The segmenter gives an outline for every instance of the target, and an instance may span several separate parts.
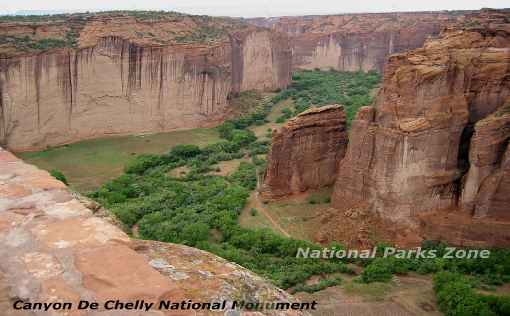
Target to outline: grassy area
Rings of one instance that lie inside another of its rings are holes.
[[[277,103],[273,108],[271,112],[267,117],[267,122],[262,125],[254,126],[250,127],[250,130],[253,131],[256,136],[261,140],[266,139],[270,139],[271,132],[269,130],[277,129],[281,127],[285,123],[281,122],[276,124],[276,120],[282,115],[282,109],[294,106],[293,105],[293,100],[290,98]]]
[[[250,196],[245,207],[239,217],[239,223],[241,227],[249,228],[254,229],[269,229],[276,233],[280,233],[278,229],[275,228],[264,214],[260,212],[261,205],[257,201],[254,191]],[[251,210],[254,208],[258,211],[254,215]]]
[[[304,194],[266,203],[260,206],[264,208],[277,221],[280,226],[294,238],[305,240],[313,241],[321,226],[320,220],[320,216],[326,209],[330,207],[329,198],[333,188],[324,188],[309,194]],[[262,220],[263,215],[259,213],[257,216],[250,216],[248,207],[240,216],[240,224],[244,227],[252,228],[267,227],[278,233],[279,231],[266,220]],[[252,196],[247,203],[253,204]]]
[[[394,286],[390,283],[375,282],[368,284],[352,281],[351,281],[343,285],[343,288],[346,294],[359,296],[363,297],[366,301],[381,301],[385,299]]]
[[[219,140],[218,132],[214,129],[193,129],[189,130],[147,135],[112,137],[85,141],[53,148],[39,152],[17,153],[18,156],[28,162],[48,171],[55,169],[62,171],[73,189],[84,192],[96,189],[102,184],[122,174],[124,165],[138,154],[151,153],[164,153],[177,144],[192,144],[203,146]]]

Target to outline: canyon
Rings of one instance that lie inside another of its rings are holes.
[[[468,18],[474,12],[468,11],[445,11],[443,12],[408,12],[357,14],[293,17],[257,18],[249,21],[255,25],[267,27],[275,31],[288,33],[293,53],[292,62],[294,69],[334,69],[344,71],[364,71],[375,70],[382,73],[388,55],[421,47],[427,38],[437,36],[444,27],[455,24]]]
[[[247,25],[233,20],[181,15],[164,17],[160,20],[146,20],[123,14],[86,15],[68,16],[64,21],[24,23],[0,22],[0,31],[2,37],[0,55],[0,143],[14,151],[34,150],[106,135],[158,132],[187,128],[213,126],[226,118],[232,110],[228,100],[239,92],[256,89],[268,91],[285,88],[290,80],[290,50],[287,37],[283,34]],[[35,46],[54,42],[62,47],[41,50]],[[75,42],[70,44],[68,38],[73,38]]]
[[[291,81],[291,69],[334,69],[348,71],[382,71],[387,58],[390,54],[420,47],[427,38],[437,36],[442,28],[467,20],[473,21],[474,11],[362,14],[248,19],[218,18],[181,14],[173,12],[144,12],[114,11],[110,12],[66,15],[31,21],[4,19],[0,24],[0,143],[12,151],[33,151],[86,139],[106,136],[162,132],[189,128],[214,126],[230,116],[234,109],[229,100],[241,92],[250,90],[271,91],[286,88]]]
[[[287,288],[320,284],[306,283],[321,273],[317,267],[294,264],[289,249],[302,241],[236,226],[248,195],[264,198],[253,205],[265,212],[265,202],[313,193],[328,187],[333,190],[329,201],[309,200],[308,204],[327,204],[327,210],[305,219],[321,228],[314,241],[325,244],[339,242],[351,247],[370,247],[383,240],[402,247],[418,246],[424,241],[436,240],[463,247],[510,247],[510,10],[361,14],[250,19],[216,18],[165,12],[111,12],[56,16],[48,20],[24,21],[0,20],[0,245],[0,309],[14,315],[12,301],[77,302],[81,299],[158,302],[162,300],[299,302],[296,298],[248,270],[211,253],[191,247],[161,241],[188,225],[193,236],[206,235],[199,246],[210,243],[208,250],[235,261],[243,258],[253,272],[262,259],[290,270],[259,274],[291,282],[307,269],[303,284],[287,282]],[[290,86],[293,69],[317,69],[349,71],[378,71],[384,78],[371,106],[361,106],[352,122],[345,105],[333,104],[307,109],[280,126],[259,113],[280,105],[269,96],[259,107],[256,122],[230,121],[233,137],[202,146],[182,145],[178,154],[146,155],[138,171],[128,172],[91,194],[101,203],[110,202],[110,211],[70,189],[47,172],[21,161],[11,151],[31,151],[109,135],[143,134],[218,125],[235,114],[231,99],[246,91],[280,91]],[[236,160],[238,164],[230,174],[211,176],[212,167]],[[264,312],[270,315],[309,315],[305,312]],[[337,272],[359,276],[363,266]],[[250,129],[255,126],[266,133],[267,143]],[[270,146],[266,166],[259,151]],[[190,177],[185,172],[173,177],[169,171],[185,167]],[[173,312],[154,311],[143,315],[177,315]],[[259,168],[266,168],[255,193]],[[250,208],[250,218],[256,218],[258,209]],[[432,291],[431,280],[420,280]],[[130,238],[126,232],[149,240]],[[97,315],[118,315],[101,310]],[[70,315],[89,315],[76,310]],[[341,310],[331,302],[333,313]]]
[[[445,28],[438,38],[427,40],[422,48],[390,56],[383,75],[383,83],[373,105],[359,110],[349,132],[349,143],[345,156],[339,163],[331,205],[334,210],[323,220],[329,228],[318,238],[322,241],[343,240],[345,236],[335,235],[338,225],[346,222],[345,213],[365,212],[379,218],[389,230],[385,235],[394,242],[417,245],[422,239],[436,239],[466,246],[510,246],[509,221],[508,145],[510,138],[510,38],[508,12],[482,12],[471,20]],[[303,155],[310,154],[309,160],[322,160],[321,155],[303,147]],[[279,135],[273,135],[273,151],[279,150]],[[277,159],[269,155],[269,166],[283,163]],[[342,148],[337,154],[345,153]],[[269,177],[267,185],[273,180]]]

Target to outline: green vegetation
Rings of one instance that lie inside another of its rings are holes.
[[[91,12],[67,14],[58,14],[36,15],[6,15],[0,16],[0,22],[19,22],[30,23],[53,22],[61,22],[70,19],[76,20],[79,19],[84,19],[90,16],[117,15],[125,15],[132,16],[141,21],[160,20],[170,19],[178,17],[188,16],[187,14],[171,11],[155,11],[133,10],[112,10],[114,11]]]
[[[141,21],[162,20],[172,19],[173,18],[187,16],[187,14],[177,12],[173,11],[164,11],[162,10],[158,11],[136,10],[117,10],[113,11],[106,11],[97,13],[95,14],[102,15],[107,15],[118,14],[132,16]]]
[[[483,295],[477,293],[474,289],[491,289],[495,286],[510,282],[510,250],[494,249],[488,258],[443,258],[447,251],[446,245],[440,243],[424,242],[422,249],[426,251],[434,251],[436,255],[432,258],[419,258],[407,259],[394,256],[374,258],[363,263],[367,265],[357,280],[359,283],[387,282],[391,280],[393,274],[405,274],[412,271],[422,274],[434,273],[434,287],[440,308],[447,316],[504,315],[510,315],[510,297]]]
[[[335,277],[337,278],[325,279],[321,279],[318,283],[311,285],[301,284],[296,286],[292,289],[292,293],[305,292],[309,293],[313,293],[327,288],[332,286],[336,286],[341,284],[343,280],[339,277]]]
[[[228,34],[224,28],[210,25],[205,25],[207,26],[202,26],[193,30],[190,34],[179,36],[175,38],[176,42],[181,43],[200,43],[213,42],[226,36]]]
[[[76,143],[47,149],[43,151],[33,152],[17,153],[18,156],[28,162],[48,171],[55,169],[62,171],[66,176],[71,187],[81,192],[96,190],[104,183],[121,175],[124,171],[124,165],[129,164],[135,155],[152,154],[161,154],[173,146],[184,143],[192,144],[203,147],[216,142],[220,139],[218,132],[214,129],[201,129],[196,129],[146,135],[136,135],[112,137],[83,141]]]
[[[478,294],[475,290],[477,282],[471,278],[462,274],[453,272],[440,272],[434,276],[434,289],[436,293],[439,307],[442,312],[447,316],[487,316],[510,315],[510,297]]]
[[[67,185],[68,185],[68,182],[65,176],[61,171],[55,169],[50,171],[50,175]]]
[[[0,18],[0,22],[29,22],[33,23],[42,22],[50,22],[65,21],[71,15],[67,14],[52,14],[50,15],[1,15]]]
[[[98,190],[90,195],[114,213],[128,228],[136,224],[141,238],[186,244],[207,250],[243,266],[272,280],[280,287],[287,288],[303,282],[313,275],[352,271],[344,264],[337,260],[311,260],[295,257],[298,247],[320,249],[310,242],[282,237],[268,230],[252,230],[240,227],[238,218],[245,205],[250,192],[256,188],[258,167],[255,163],[242,161],[235,172],[227,176],[216,176],[209,173],[218,162],[249,156],[260,165],[264,164],[261,158],[253,159],[261,152],[267,152],[268,143],[260,142],[248,128],[259,122],[264,122],[273,105],[281,96],[276,96],[250,113],[224,123],[217,128],[223,140],[201,148],[193,145],[178,145],[168,152],[160,155],[151,154],[138,156],[125,167],[125,174],[107,183]],[[169,171],[185,165],[190,171],[183,177],[175,178],[169,175]]]
[[[56,48],[73,47],[76,43],[76,38],[70,34],[66,39],[50,38],[38,40],[34,40],[28,36],[21,37],[4,35],[0,37],[0,45],[15,45],[16,49],[24,51],[35,50],[44,50]]]
[[[345,106],[346,115],[349,122],[353,119],[358,109],[362,106],[369,105],[372,101],[371,93],[380,81],[380,75],[374,71],[366,72],[357,72],[321,71],[316,70],[312,71],[304,71],[296,72],[293,76],[291,86],[282,95],[283,98],[292,98],[294,102],[294,106],[292,110],[288,108],[284,109],[277,121],[281,123],[313,106],[319,106],[331,104],[341,104]]]

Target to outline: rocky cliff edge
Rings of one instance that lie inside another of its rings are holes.
[[[295,301],[291,296],[243,268],[204,251],[180,245],[148,241],[132,240],[106,218],[98,218],[86,207],[60,182],[47,173],[23,162],[7,151],[0,148],[0,258],[0,310],[3,316],[20,315],[34,315],[12,310],[13,302],[20,299],[29,302],[72,302],[76,304],[79,300],[89,300],[103,302],[109,299],[128,301],[143,299],[147,302],[166,300],[176,301],[189,300],[203,302],[243,300],[250,301]],[[96,312],[72,310],[56,312],[40,312],[36,315],[181,315],[179,311],[112,311],[100,310]],[[274,315],[302,315],[298,313],[274,312]],[[210,311],[198,311],[196,315],[215,314]],[[181,311],[183,315],[188,315],[190,311]]]

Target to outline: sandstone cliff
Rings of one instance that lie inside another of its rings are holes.
[[[268,27],[281,32],[285,32],[289,34],[293,51],[293,67],[301,69],[312,69],[316,68],[327,69],[331,68],[344,71],[375,70],[382,72],[387,57],[391,54],[421,47],[427,38],[437,36],[443,27],[462,20],[472,12],[466,11],[445,12],[428,12],[356,14],[292,17],[268,18],[251,19],[250,22],[256,25]]]
[[[482,218],[487,217],[502,223],[509,220],[510,201],[508,193],[508,144],[510,137],[508,102],[510,94],[510,27],[507,14],[495,14],[482,19],[480,24],[446,30],[439,39],[428,41],[422,48],[406,53],[391,56],[385,68],[384,82],[373,107],[362,108],[353,123],[346,157],[341,163],[332,202],[334,207],[341,210],[356,208],[367,209],[394,223],[413,229],[420,227],[420,216],[429,211],[442,210],[464,210],[468,217]],[[498,239],[498,245],[510,244],[510,237],[507,229],[503,236],[472,235],[473,243]],[[456,234],[453,230],[449,236],[442,237],[448,239]],[[458,224],[457,231],[466,228]]]
[[[347,145],[346,117],[342,106],[333,105],[310,109],[298,115],[283,126],[280,131],[273,131],[271,151],[268,156],[268,165],[262,190],[262,195],[271,198],[279,197],[312,189],[317,189],[334,183],[339,161],[343,158]]]
[[[30,150],[106,135],[151,132],[215,125],[230,112],[229,96],[247,90],[273,90],[286,87],[290,79],[290,48],[286,35],[240,23],[234,20],[180,15],[148,20],[124,14],[71,15],[64,21],[22,23],[0,22],[0,142],[13,151]]]
[[[46,172],[24,163],[8,152],[0,148],[0,245],[0,310],[2,315],[63,315],[53,311],[37,313],[14,311],[12,307],[13,302],[20,299],[29,302],[71,302],[76,305],[80,299],[103,302],[112,298],[130,302],[142,298],[147,302],[166,300],[177,302],[184,300],[202,302],[243,300],[250,301],[295,301],[292,297],[239,266],[228,262],[209,253],[185,246],[149,241],[130,240],[127,235],[104,218],[95,217],[91,210],[82,205],[67,189],[64,184],[56,180]],[[150,312],[118,311],[79,311],[74,309],[65,315],[190,315],[187,311],[162,311],[154,310]],[[266,315],[302,315],[299,313],[266,311]],[[210,311],[198,311],[196,315],[206,315],[217,314]]]

